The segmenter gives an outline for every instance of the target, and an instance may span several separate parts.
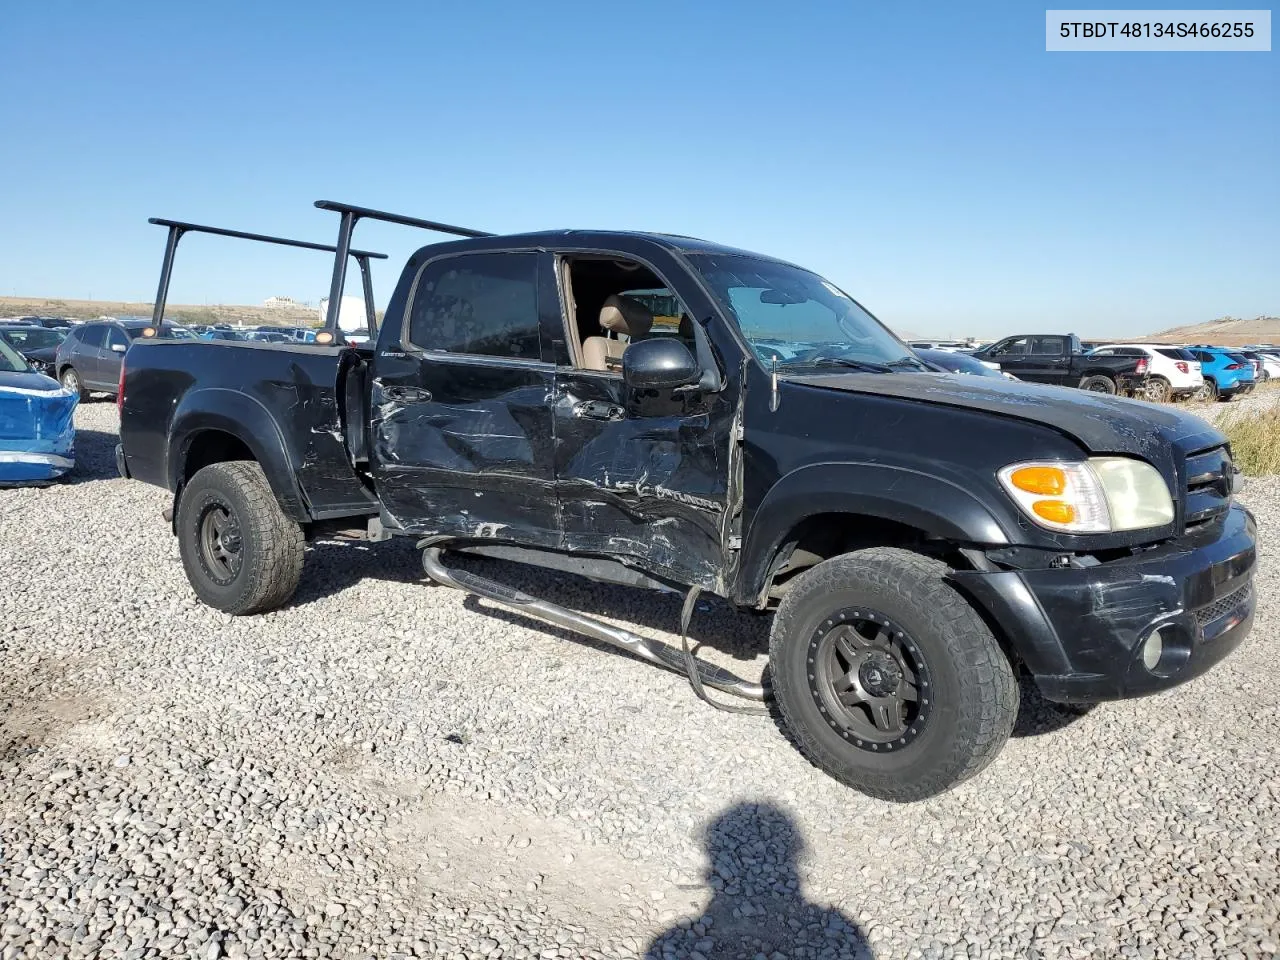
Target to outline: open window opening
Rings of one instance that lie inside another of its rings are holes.
[[[653,270],[636,261],[607,257],[573,256],[561,260],[561,280],[566,308],[567,337],[574,366],[582,369],[621,374],[623,356],[630,343],[659,337],[679,338],[693,354],[697,351],[692,319],[680,299]]]

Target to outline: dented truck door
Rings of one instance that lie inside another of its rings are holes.
[[[426,261],[411,278],[403,302],[403,323],[399,344],[379,344],[370,392],[373,471],[386,523],[415,533],[503,539],[547,547],[559,546],[560,532],[554,487],[553,434],[550,399],[555,365],[542,360],[538,307],[538,254],[505,251],[442,256]]]
[[[554,413],[556,478],[565,549],[605,554],[676,582],[722,593],[727,570],[726,555],[734,531],[737,497],[730,492],[730,477],[737,464],[732,445],[738,393],[735,385],[715,393],[698,392],[682,397],[629,397],[620,373],[585,369],[562,356],[555,373]],[[674,264],[665,264],[668,274],[677,273]]]

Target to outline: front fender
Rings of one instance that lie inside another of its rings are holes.
[[[262,468],[272,490],[284,513],[296,522],[310,521],[309,509],[297,481],[297,470],[278,422],[260,402],[247,394],[226,388],[209,387],[194,390],[185,394],[173,416],[169,434],[167,472],[169,489],[178,494],[184,475],[186,461],[193,442],[200,433],[212,430],[227,433],[246,445]]]
[[[796,526],[809,517],[831,513],[872,517],[904,524],[932,537],[967,544],[1002,545],[1011,542],[1006,526],[977,496],[952,481],[911,469],[882,463],[814,463],[785,475],[771,488],[752,517],[743,550],[737,595],[739,602],[754,603],[764,590],[772,560]]]

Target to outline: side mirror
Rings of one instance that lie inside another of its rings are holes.
[[[117,353],[124,354],[127,350],[127,346],[122,344],[117,343],[110,346],[111,351]]]
[[[701,372],[696,360],[685,345],[678,340],[666,337],[630,343],[623,354],[623,378],[627,388],[644,389],[671,389],[696,382]]]

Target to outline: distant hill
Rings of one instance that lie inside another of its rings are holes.
[[[181,323],[207,324],[220,323],[241,323],[253,325],[319,326],[319,317],[316,309],[271,307],[243,305],[185,305],[169,303],[166,307],[166,317]],[[95,319],[101,316],[151,316],[154,307],[152,302],[121,302],[28,297],[0,297],[0,318],[29,315],[67,317],[81,319]]]
[[[1271,343],[1280,344],[1280,317],[1269,317],[1261,316],[1250,320],[1228,317],[1224,317],[1205,323],[1174,328],[1136,339],[1142,341],[1180,343],[1210,343],[1228,346],[1241,346],[1257,343]]]

